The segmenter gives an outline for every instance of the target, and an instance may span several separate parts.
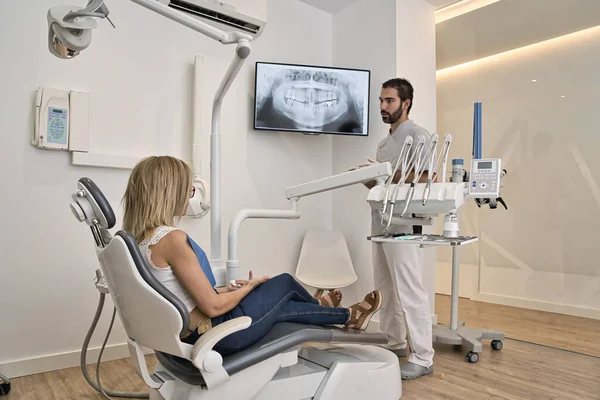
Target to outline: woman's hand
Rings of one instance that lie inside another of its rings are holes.
[[[249,276],[248,280],[236,280],[234,284],[230,283],[227,287],[229,292],[238,290],[242,288],[246,287],[250,290],[254,289],[254,288],[268,280],[270,278],[267,276],[260,277],[254,279],[252,271],[249,271]]]
[[[263,277],[254,278],[249,280],[247,284],[249,286],[253,289],[263,283],[270,279],[268,276],[261,276]]]

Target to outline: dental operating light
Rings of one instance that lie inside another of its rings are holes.
[[[77,56],[90,45],[92,37],[92,30],[98,26],[95,18],[105,18],[114,26],[108,17],[109,13],[108,7],[104,4],[104,0],[89,0],[86,8],[68,5],[63,5],[50,8],[47,14],[48,26],[48,44],[50,52],[57,57],[65,59],[69,59]]]

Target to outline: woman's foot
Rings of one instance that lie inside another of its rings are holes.
[[[381,308],[383,300],[383,295],[377,289],[367,295],[362,302],[349,307],[350,317],[345,324],[348,328],[364,330],[368,325],[373,315]]]
[[[326,307],[328,307],[337,308],[341,306],[342,294],[339,290],[334,290],[320,297],[317,297],[318,302],[319,300],[319,305]]]

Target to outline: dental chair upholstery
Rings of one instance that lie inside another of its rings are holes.
[[[125,329],[133,366],[138,374],[150,388],[150,399],[252,399],[259,395],[280,370],[298,364],[299,345],[307,343],[366,344],[387,344],[387,336],[377,333],[291,323],[278,323],[258,342],[249,348],[232,355],[224,357],[212,349],[217,342],[230,334],[247,328],[251,322],[250,317],[235,318],[213,328],[207,332],[193,345],[182,342],[179,336],[187,332],[190,316],[184,305],[153,276],[132,235],[122,230],[112,236],[108,230],[114,227],[116,220],[113,210],[98,186],[90,178],[81,178],[78,182],[78,189],[72,196],[71,210],[78,220],[90,226],[96,243],[96,250],[102,273],[120,319]],[[397,373],[398,381],[390,382],[390,393],[401,394],[398,361],[381,352],[391,353],[377,347],[377,357],[385,359],[385,365],[393,375]],[[143,352],[144,347],[154,351],[158,360],[158,366],[152,375],[148,372]],[[310,398],[328,398],[324,387],[318,387],[322,397],[310,392]]]

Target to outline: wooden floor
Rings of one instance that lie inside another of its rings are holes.
[[[3,400],[105,400],[106,398],[89,386],[82,374],[79,367],[29,376],[11,380],[11,390],[8,396],[0,397]],[[122,391],[138,393],[148,393],[147,387],[134,371],[128,359],[109,361],[101,364],[100,374],[101,384],[105,390]],[[150,370],[156,365],[156,359],[152,354],[146,357]],[[96,372],[95,364],[87,366],[91,377],[95,382]]]
[[[473,301],[459,298],[459,319],[464,320],[467,326],[502,331],[506,337],[594,356],[600,357],[600,320],[589,319],[501,305]],[[449,324],[450,314],[450,296],[436,295],[436,313],[440,324]]]
[[[564,347],[584,354],[598,351],[600,328],[594,322],[575,318],[566,330],[563,325],[565,317],[500,306],[461,300],[459,312],[469,326],[503,330],[511,337],[542,342],[543,346],[510,339],[505,340],[503,351],[494,352],[486,342],[478,364],[471,364],[465,361],[464,352],[451,346],[436,345],[434,374],[419,379],[403,383],[404,400],[476,400],[480,399],[509,400],[559,400],[600,400],[600,358],[588,356],[545,346]],[[70,369],[13,379],[11,393],[1,400],[68,400],[73,399],[100,400],[105,398],[89,387],[78,368]],[[102,363],[101,376],[103,385],[113,390],[136,392],[148,392],[127,359]],[[448,312],[450,300],[440,295],[436,308],[440,324],[445,322],[444,317]],[[147,356],[149,367],[153,368],[156,362],[154,356]],[[95,378],[95,367],[89,365],[90,375]],[[595,332],[588,330],[596,326]]]

